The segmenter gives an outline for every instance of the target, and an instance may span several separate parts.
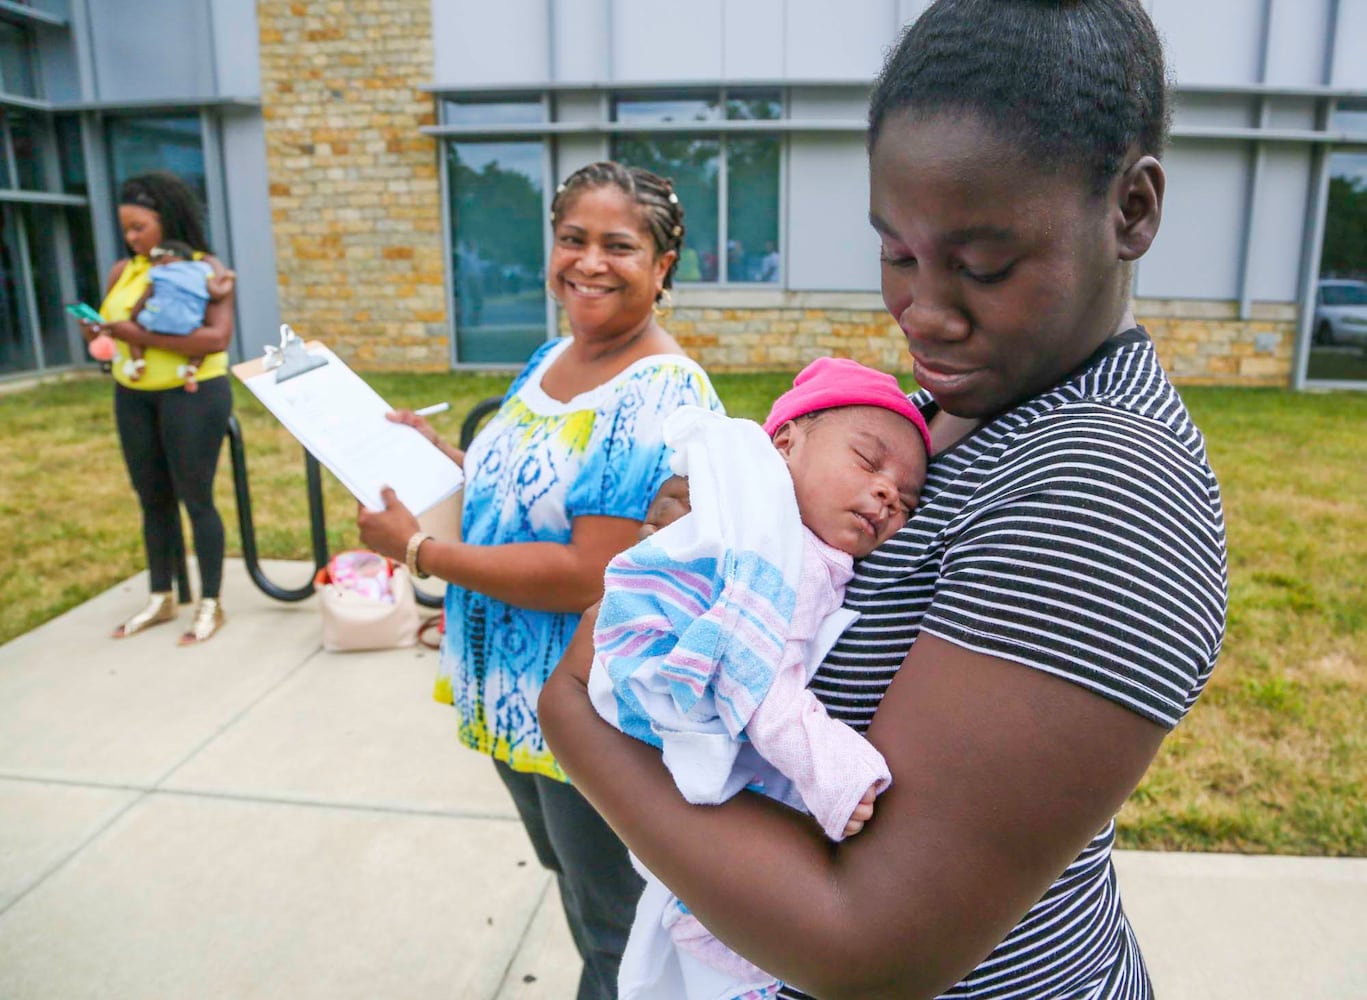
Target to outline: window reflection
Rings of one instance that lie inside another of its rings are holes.
[[[781,95],[778,91],[750,91],[728,90],[726,103],[727,111],[726,117],[731,120],[777,120],[783,117],[783,109]]]
[[[72,361],[68,321],[63,306],[60,285],[60,267],[55,236],[58,229],[55,218],[57,210],[47,206],[25,205],[20,210],[28,237],[34,297],[38,310],[38,320],[45,366],[65,365]]]
[[[613,158],[626,164],[646,169],[672,180],[685,214],[685,240],[674,279],[681,282],[716,282],[719,274],[718,239],[720,139],[670,135],[637,136],[618,136],[613,145]]]
[[[7,116],[11,146],[13,151],[15,170],[19,187],[28,190],[41,190],[45,186],[42,181],[42,166],[35,131],[35,120],[26,113],[11,110]]]
[[[32,98],[37,96],[28,32],[22,26],[0,21],[0,91],[17,96]]]
[[[779,236],[779,143],[776,137],[731,137],[726,142],[728,175],[727,280],[731,282],[769,283],[778,282],[780,271]]]
[[[36,358],[27,311],[21,302],[25,286],[23,272],[23,240],[18,207],[11,204],[0,204],[0,374],[30,370],[36,367]]]
[[[1367,153],[1345,152],[1331,156],[1328,197],[1319,276],[1312,305],[1311,342],[1306,377],[1313,380],[1367,380]]]
[[[546,339],[544,252],[543,144],[539,141],[521,142],[460,142],[447,145],[454,258],[457,360],[463,363],[519,363]]]
[[[544,108],[540,100],[509,100],[445,100],[442,105],[444,122],[448,124],[526,124],[539,123],[545,120]]]
[[[107,126],[111,169],[115,191],[125,179],[152,171],[168,171],[178,176],[195,190],[203,203],[207,203],[203,146],[198,116],[147,116],[112,119]]]
[[[613,117],[615,121],[632,123],[685,122],[707,122],[719,120],[720,114],[718,94],[700,94],[683,91],[655,93],[648,97],[621,96],[615,100]]]

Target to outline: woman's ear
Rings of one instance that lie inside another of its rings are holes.
[[[671,267],[678,257],[678,251],[670,250],[661,254],[655,259],[654,266],[657,296],[663,290],[665,278],[668,274]]]
[[[1115,200],[1116,212],[1116,233],[1119,258],[1124,261],[1133,261],[1143,256],[1151,246],[1160,226],[1165,185],[1165,174],[1159,161],[1154,156],[1144,155],[1135,160],[1119,177]]]
[[[780,425],[772,436],[772,440],[775,447],[786,462],[800,432],[795,421],[789,420]]]

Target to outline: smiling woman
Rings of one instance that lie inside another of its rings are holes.
[[[652,498],[670,472],[662,432],[664,418],[686,403],[720,411],[721,404],[705,373],[658,323],[654,307],[669,286],[683,235],[683,210],[670,182],[646,171],[607,162],[588,165],[566,179],[552,203],[553,245],[547,287],[564,307],[572,335],[539,346],[466,454],[440,441],[424,418],[405,410],[392,418],[415,427],[464,467],[466,478],[461,541],[431,538],[392,496],[384,512],[360,511],[357,524],[368,547],[406,562],[415,575],[433,575],[447,581],[446,622],[436,697],[456,707],[461,742],[493,758],[543,865],[557,874],[568,923],[585,964],[578,994],[581,1000],[616,997],[617,968],[642,884],[619,840],[568,781],[544,742],[536,707],[542,687],[573,635],[583,610],[600,598],[608,559],[634,542]]]

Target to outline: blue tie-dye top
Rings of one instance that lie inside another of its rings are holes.
[[[670,473],[662,432],[664,417],[686,403],[722,412],[722,405],[704,371],[686,356],[659,355],[639,360],[607,383],[564,403],[550,398],[541,388],[541,376],[571,341],[563,337],[540,347],[510,388],[501,407],[468,448],[462,534],[467,543],[492,545],[536,541],[568,544],[574,517],[615,516],[642,521],[652,497]],[[545,745],[536,717],[536,704],[544,682],[563,654],[581,616],[525,609],[449,584],[445,600],[446,625],[435,697],[456,707],[461,742],[519,770],[567,780]]]

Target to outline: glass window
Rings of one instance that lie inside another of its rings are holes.
[[[1336,105],[1333,116],[1332,127],[1355,136],[1367,136],[1367,102],[1359,101],[1343,101]]]
[[[178,176],[196,190],[203,203],[207,196],[203,147],[199,117],[195,115],[181,116],[156,116],[117,118],[109,121],[107,129],[111,172],[115,193],[119,185],[128,178],[152,171],[168,171]]]
[[[23,272],[23,238],[18,205],[0,203],[0,374],[33,370],[37,366],[29,314],[23,299],[26,287]]]
[[[88,185],[79,120],[73,116],[58,116],[54,121],[58,144],[58,152],[62,183],[62,189],[64,193],[84,196],[88,194]]]
[[[13,150],[15,171],[19,187],[28,190],[44,190],[42,162],[38,137],[36,133],[38,123],[31,115],[11,109],[7,115],[10,140]]]
[[[33,98],[37,96],[31,53],[32,47],[27,30],[18,25],[0,21],[0,91],[17,96]]]
[[[628,95],[615,98],[612,119],[621,122],[710,122],[720,119],[719,95],[715,93],[702,93],[686,91],[660,92],[638,96]]]
[[[684,210],[685,238],[675,279],[681,282],[716,282],[719,274],[719,179],[721,144],[719,139],[656,134],[636,136],[619,136],[614,140],[612,155],[619,162],[646,169],[672,180]]]
[[[1311,341],[1307,369],[1307,379],[1367,381],[1367,152],[1335,152],[1330,159],[1330,177],[1320,267],[1311,321]]]
[[[721,121],[776,121],[784,116],[782,91],[775,89],[728,89],[724,91],[665,91],[618,95],[613,101],[613,119],[625,123],[697,122],[701,135],[654,131],[614,136],[611,157],[672,179],[685,211],[686,236],[675,278],[678,282],[777,283],[781,272],[779,222],[781,138],[747,132],[706,133],[706,123]]]
[[[57,236],[60,226],[56,218],[58,210],[48,206],[24,205],[20,210],[27,234],[34,294],[38,312],[38,322],[43,349],[43,360],[46,367],[70,364],[72,360],[70,320],[64,311],[60,283],[61,268],[57,251]]]
[[[543,187],[544,149],[542,141],[496,142],[449,142],[447,149],[451,212],[457,360],[462,363],[521,363],[547,338],[544,257],[546,206]]]
[[[749,91],[732,89],[727,91],[726,108],[726,117],[731,120],[777,120],[783,117],[782,97],[779,91]]]
[[[443,116],[445,124],[531,124],[543,122],[545,118],[544,106],[540,100],[510,100],[488,99],[484,100],[447,100],[442,102]]]
[[[96,305],[103,299],[102,278],[94,251],[94,236],[89,209],[73,207],[66,210],[67,233],[71,244],[71,259],[73,263],[77,299]]]
[[[726,144],[728,177],[727,215],[728,252],[727,277],[728,282],[771,283],[778,281],[780,270],[779,235],[779,142],[777,137],[728,136]]]

